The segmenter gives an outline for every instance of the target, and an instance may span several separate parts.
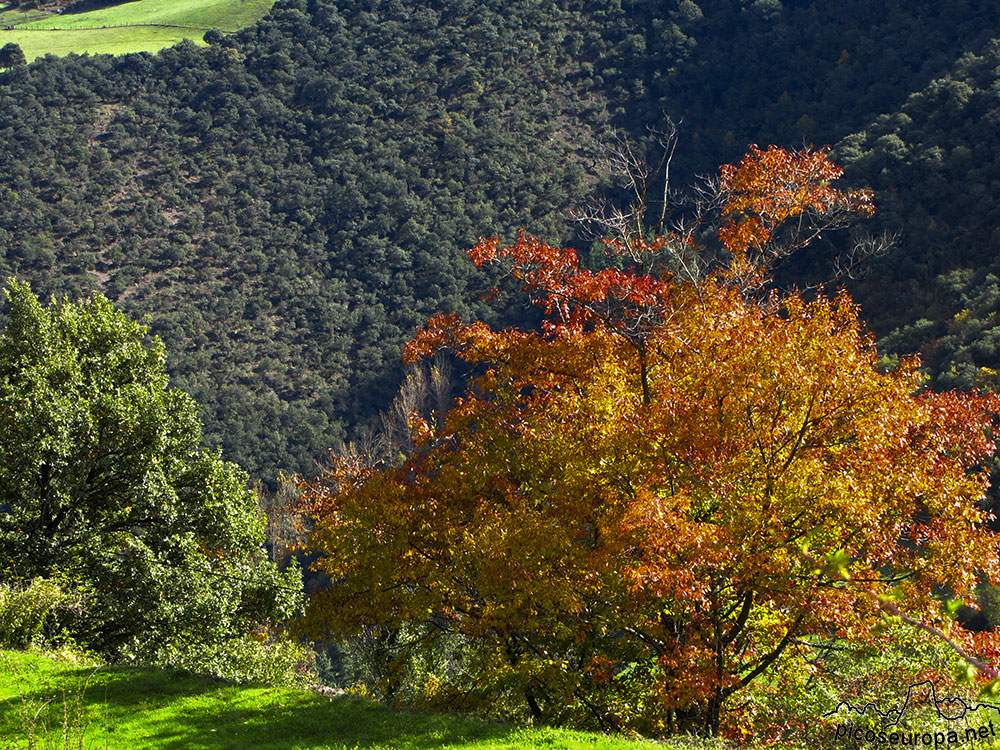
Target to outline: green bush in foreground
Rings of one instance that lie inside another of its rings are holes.
[[[290,687],[304,687],[315,680],[314,654],[301,644],[283,635],[249,634],[229,640],[223,648],[196,642],[173,643],[157,651],[149,662],[154,665],[182,668],[191,672],[234,682]]]
[[[9,648],[25,648],[36,643],[41,639],[46,618],[54,609],[68,603],[72,597],[57,581],[37,578],[25,584],[0,583],[0,647]]]
[[[953,719],[941,718],[931,700],[936,695],[939,700],[959,699],[971,707],[980,702],[976,689],[955,679],[964,669],[964,661],[946,644],[909,625],[886,619],[876,627],[881,641],[876,645],[832,637],[803,639],[797,643],[782,667],[771,678],[751,687],[745,704],[730,717],[731,735],[754,747],[837,750],[844,747],[880,746],[876,743],[854,743],[837,736],[837,727],[853,726],[876,731],[932,733],[953,730],[961,734],[967,729],[998,718],[995,710],[961,713],[959,703],[942,703],[941,710]],[[884,713],[902,707],[906,702],[906,709],[897,724],[890,724],[872,709],[861,715],[848,708],[869,705]]]
[[[100,295],[79,303],[41,304],[26,285],[11,282],[8,292],[9,323],[0,335],[0,556],[9,570],[9,586],[41,578],[66,580],[82,596],[82,607],[56,612],[57,626],[82,647],[109,659],[166,663],[174,657],[205,672],[238,678],[236,664],[246,662],[248,637],[294,614],[300,599],[300,576],[294,567],[281,573],[264,553],[264,521],[242,470],[200,447],[201,429],[194,400],[178,389],[168,387],[163,344],[158,339],[146,340],[146,328],[129,320]],[[38,607],[31,619],[12,625],[12,642],[27,643],[38,634]]]

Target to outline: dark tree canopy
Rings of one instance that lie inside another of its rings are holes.
[[[4,45],[0,50],[0,68],[10,68],[26,64],[26,57],[18,44],[12,42]]]

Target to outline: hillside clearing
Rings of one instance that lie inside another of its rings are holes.
[[[12,42],[20,45],[29,61],[47,54],[120,54],[145,51],[154,52],[187,39],[201,43],[206,30],[213,28],[231,32],[252,24],[268,12],[274,0],[135,0],[122,4],[81,13],[59,15],[54,13],[8,9],[0,10],[0,45]]]

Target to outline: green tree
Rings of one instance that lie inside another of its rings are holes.
[[[165,659],[165,654],[191,653],[192,644],[210,651],[292,614],[298,602],[298,571],[280,572],[263,554],[264,520],[242,470],[199,447],[201,432],[195,401],[176,388],[168,388],[163,343],[146,337],[146,327],[131,321],[100,294],[80,303],[56,302],[45,308],[24,283],[11,282],[8,287],[9,320],[0,338],[0,558],[14,579],[61,576],[77,583],[86,595],[86,610],[66,623],[76,640],[113,658]]]
[[[0,47],[0,68],[9,68],[26,64],[26,58],[22,50],[18,44],[12,42]]]

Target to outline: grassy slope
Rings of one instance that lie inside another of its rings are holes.
[[[83,694],[83,708],[82,714],[86,721],[85,747],[178,750],[244,748],[295,750],[354,748],[372,750],[383,748],[422,750],[441,748],[472,750],[527,748],[614,750],[664,750],[665,745],[618,739],[581,732],[546,729],[524,729],[444,716],[392,710],[358,698],[325,699],[309,692],[274,688],[236,686],[193,677],[181,672],[140,668],[92,668],[63,663],[35,655],[0,651],[0,738],[25,742],[23,709],[33,711],[50,699],[41,716],[48,716],[47,724],[58,728],[63,722],[64,708]],[[18,747],[0,739],[0,748]]]
[[[61,55],[69,53],[116,54],[144,51],[154,52],[185,39],[201,42],[205,29],[218,28],[224,31],[233,31],[251,24],[266,14],[275,0],[134,0],[123,4],[87,12],[67,15],[41,14],[37,11],[0,11],[0,45],[12,42],[19,44],[28,60],[50,53]],[[166,24],[170,26],[137,26],[133,24]],[[11,30],[4,28],[10,25],[17,26]]]

